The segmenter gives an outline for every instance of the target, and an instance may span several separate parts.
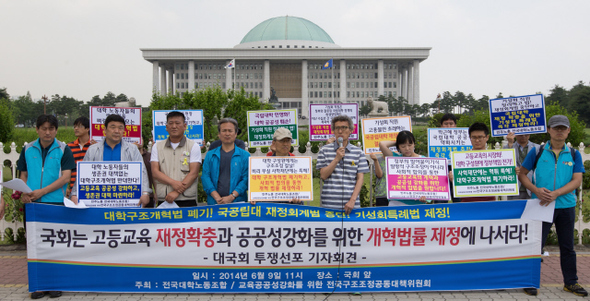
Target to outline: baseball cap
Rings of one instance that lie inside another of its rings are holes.
[[[565,126],[569,128],[571,126],[567,117],[563,115],[555,115],[551,117],[548,122],[548,126],[551,128],[558,126]]]
[[[278,128],[277,129],[273,135],[273,140],[281,140],[287,138],[288,138],[292,139],[292,135],[291,131],[286,128],[282,127]]]

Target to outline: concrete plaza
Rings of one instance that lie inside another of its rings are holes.
[[[537,297],[525,295],[522,290],[459,291],[449,292],[395,293],[365,293],[361,295],[343,294],[204,294],[126,294],[100,293],[76,293],[64,292],[62,297],[55,300],[98,300],[102,301],[121,300],[234,300],[363,300],[489,300],[534,300],[538,299],[551,300],[580,300],[585,298],[576,296],[563,290],[562,276],[559,264],[559,252],[557,247],[547,247],[550,256],[544,257],[541,270],[541,288]],[[16,246],[0,246],[0,300],[5,301],[30,300],[28,289],[27,263],[26,252],[23,246]],[[577,261],[579,282],[583,287],[590,289],[590,250],[582,246],[578,251]],[[49,299],[48,295],[42,299]]]

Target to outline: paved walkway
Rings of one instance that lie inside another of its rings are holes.
[[[544,258],[541,271],[541,288],[538,296],[534,297],[526,295],[520,290],[480,291],[438,292],[408,293],[366,293],[361,295],[339,294],[328,295],[324,294],[120,294],[98,293],[73,293],[65,292],[58,300],[97,300],[101,301],[124,300],[223,300],[322,300],[402,300],[406,301],[415,300],[532,300],[540,299],[551,300],[578,300],[587,299],[562,291],[562,277],[559,265],[559,254],[557,249],[549,248],[550,256]],[[28,290],[26,251],[12,247],[0,246],[0,301],[30,300]],[[590,252],[586,249],[580,249],[578,253],[578,270],[579,284],[590,290]]]

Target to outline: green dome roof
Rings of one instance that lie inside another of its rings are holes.
[[[303,18],[288,16],[282,16],[269,19],[259,24],[252,29],[245,35],[240,44],[255,42],[277,40],[287,40],[310,41],[322,42],[334,44],[334,42],[328,34],[321,28],[312,22]]]

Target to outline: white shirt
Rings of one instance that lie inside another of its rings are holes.
[[[189,162],[190,163],[202,163],[202,158],[200,146],[198,143],[195,143],[192,148],[190,153]],[[152,148],[150,161],[153,162],[158,162],[158,153],[156,145],[155,144]],[[179,143],[171,143],[172,148],[175,149],[178,147]]]

